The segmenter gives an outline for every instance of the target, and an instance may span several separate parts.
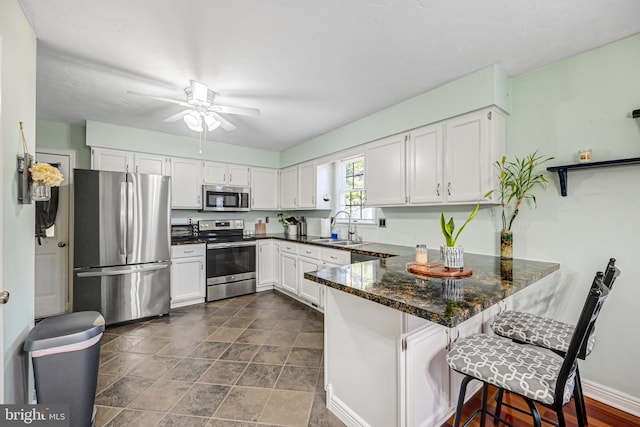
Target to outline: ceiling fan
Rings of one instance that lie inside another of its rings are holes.
[[[229,106],[214,104],[215,93],[204,84],[194,80],[190,80],[190,85],[184,89],[186,96],[186,101],[183,101],[128,91],[129,93],[147,97],[166,102],[177,104],[188,108],[165,119],[164,122],[174,122],[182,119],[190,129],[197,132],[212,131],[219,127],[227,131],[233,130],[237,127],[219,114],[233,114],[255,116],[260,116],[260,110],[256,108]]]

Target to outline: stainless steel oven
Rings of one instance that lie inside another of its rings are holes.
[[[245,294],[254,293],[256,289],[256,240],[243,238],[244,220],[207,220],[198,222],[199,230],[199,238],[207,240],[206,263],[207,289],[205,301],[212,301]]]

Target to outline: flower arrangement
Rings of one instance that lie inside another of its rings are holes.
[[[63,174],[56,168],[48,163],[38,162],[29,168],[29,172],[31,173],[31,180],[46,186],[60,186],[64,178]]]

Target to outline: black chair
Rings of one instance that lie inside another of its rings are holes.
[[[549,318],[537,316],[526,312],[507,311],[497,317],[491,325],[493,332],[499,336],[512,339],[517,342],[530,344],[551,350],[564,357],[575,329],[574,325],[557,321]],[[576,414],[579,426],[583,427],[587,425],[586,409],[579,371],[576,366],[576,376],[574,388],[574,394],[576,409]],[[611,289],[616,279],[620,274],[620,270],[615,267],[616,258],[610,258],[603,277],[603,283],[607,288]],[[594,327],[588,331],[588,337],[581,348],[578,357],[583,360],[590,354],[594,346],[595,340]],[[503,395],[500,391],[496,397],[497,403],[496,414],[499,418]]]
[[[481,408],[473,413],[465,425],[477,415],[481,414],[481,426],[485,425],[485,416],[488,414],[506,425],[511,425],[487,411],[488,384],[496,386],[500,393],[506,391],[519,395],[527,402],[535,427],[540,427],[542,419],[535,403],[556,411],[559,427],[566,427],[563,411],[563,406],[570,401],[574,385],[578,354],[592,329],[610,289],[603,283],[603,273],[598,272],[593,281],[564,357],[556,353],[530,345],[515,342],[510,339],[482,334],[474,335],[461,339],[447,355],[447,362],[452,369],[465,375],[461,385],[453,427],[459,427],[467,387],[469,382],[475,379],[483,382]]]

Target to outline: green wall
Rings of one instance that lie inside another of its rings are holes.
[[[86,146],[85,137],[86,127],[74,126],[61,123],[45,121],[41,120],[37,122],[36,133],[36,144],[37,148],[48,148],[62,150],[73,150],[76,154],[76,168],[83,168],[88,169],[91,165],[91,155],[90,148]]]
[[[23,351],[23,343],[34,323],[34,259],[35,255],[34,236],[35,211],[34,204],[17,204],[17,187],[16,156],[22,153],[20,132],[18,122],[23,121],[28,151],[34,155],[36,130],[35,111],[36,87],[36,37],[16,0],[2,0],[0,6],[0,144],[2,201],[0,205],[0,265],[1,289],[9,292],[11,296],[8,303],[0,306],[1,326],[0,345],[3,355],[2,373],[4,377],[0,387],[0,403],[26,403],[33,388],[30,373],[30,361]]]

